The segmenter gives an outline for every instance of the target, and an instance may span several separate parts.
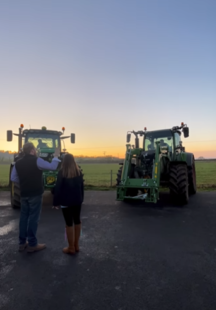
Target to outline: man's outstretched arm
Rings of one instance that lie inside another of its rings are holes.
[[[53,158],[51,163],[48,162],[39,157],[37,160],[37,165],[40,170],[56,170],[58,166],[58,163],[62,161],[58,159],[58,157],[60,154],[59,150],[57,148],[56,151],[54,155],[54,158]]]
[[[41,158],[38,158],[37,161],[37,165],[40,170],[56,170],[58,166],[58,163],[62,161],[58,159],[59,158],[54,157],[51,163],[50,163],[46,161]]]

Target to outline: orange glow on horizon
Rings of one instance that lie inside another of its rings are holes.
[[[68,141],[65,145],[66,150],[76,156],[100,157],[109,156],[124,158],[126,150],[126,146],[122,146],[122,142],[120,147],[116,146],[117,147],[112,147],[108,145],[104,147],[98,145],[96,146],[83,145],[77,144],[72,145]],[[195,157],[197,158],[201,156],[208,158],[216,158],[216,143],[211,141],[207,141],[197,142],[198,141],[191,142],[184,138],[183,143],[184,147],[185,145],[186,152],[194,153]],[[0,141],[0,146],[1,152],[7,152],[12,153],[17,152],[18,146],[18,141],[15,140],[11,142],[4,141]]]

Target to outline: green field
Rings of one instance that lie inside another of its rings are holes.
[[[117,164],[82,164],[81,167],[83,170],[85,183],[86,185],[103,186],[110,186],[111,184],[111,169],[112,171],[112,185],[115,185],[116,181],[116,177],[117,171],[118,170],[120,166]],[[0,164],[0,186],[4,186],[8,185],[9,179],[9,165],[4,165]]]
[[[117,164],[82,164],[83,174],[84,172],[85,185],[91,185],[95,186],[106,187],[111,186],[111,169],[112,171],[112,185],[116,185],[116,178],[117,170],[121,167]],[[196,162],[197,185],[201,188],[204,187],[216,187],[216,161],[209,161],[203,162]],[[0,186],[4,186],[8,185],[9,165],[4,165],[0,164]]]

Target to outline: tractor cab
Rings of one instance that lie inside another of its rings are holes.
[[[49,130],[44,126],[40,129],[24,129],[24,125],[21,123],[18,134],[14,133],[10,130],[7,131],[7,141],[12,141],[13,135],[18,136],[18,154],[15,155],[15,157],[22,156],[22,147],[23,143],[32,142],[35,147],[39,156],[45,158],[51,159],[52,155],[57,148],[59,150],[61,155],[65,154],[66,150],[65,146],[64,139],[69,138],[71,139],[71,143],[75,143],[75,134],[71,134],[71,136],[63,136],[65,129],[65,127],[62,127],[62,131]]]
[[[28,142],[32,143],[37,151],[38,155],[44,159],[50,161],[56,149],[60,149],[59,150],[64,149],[64,147],[61,147],[61,142],[60,138],[62,133],[57,131],[49,130],[45,130],[47,129],[41,130],[31,129],[29,130],[25,130],[23,131],[23,135],[24,143]]]
[[[173,135],[171,130],[161,130],[157,131],[145,132],[144,137],[143,143],[143,147],[144,151],[149,151],[153,150],[155,151],[157,146],[157,142],[159,142],[160,147],[167,147],[170,153],[172,153],[174,148],[174,142]]]
[[[155,152],[158,144],[161,154],[167,153],[169,157],[171,157],[175,156],[175,153],[185,152],[185,148],[182,146],[181,135],[182,132],[174,127],[173,129],[160,130],[154,131],[145,131],[144,135],[143,144],[143,148],[144,152],[154,151]],[[187,137],[187,134],[183,136]]]

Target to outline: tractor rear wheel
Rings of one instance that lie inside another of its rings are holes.
[[[175,164],[177,165],[170,165],[170,170],[169,184],[171,199],[172,199],[174,203],[178,203],[182,205],[184,205],[188,203],[189,196],[188,185],[188,173],[187,166],[184,164]]]
[[[197,190],[196,181],[196,176],[195,163],[193,159],[193,163],[191,167],[188,167],[188,172],[189,188],[189,194],[193,195],[194,194],[195,194]]]
[[[13,182],[12,181],[10,185],[11,201],[11,205],[13,209],[17,209],[20,208],[21,205],[20,200],[20,189],[19,184]]]

